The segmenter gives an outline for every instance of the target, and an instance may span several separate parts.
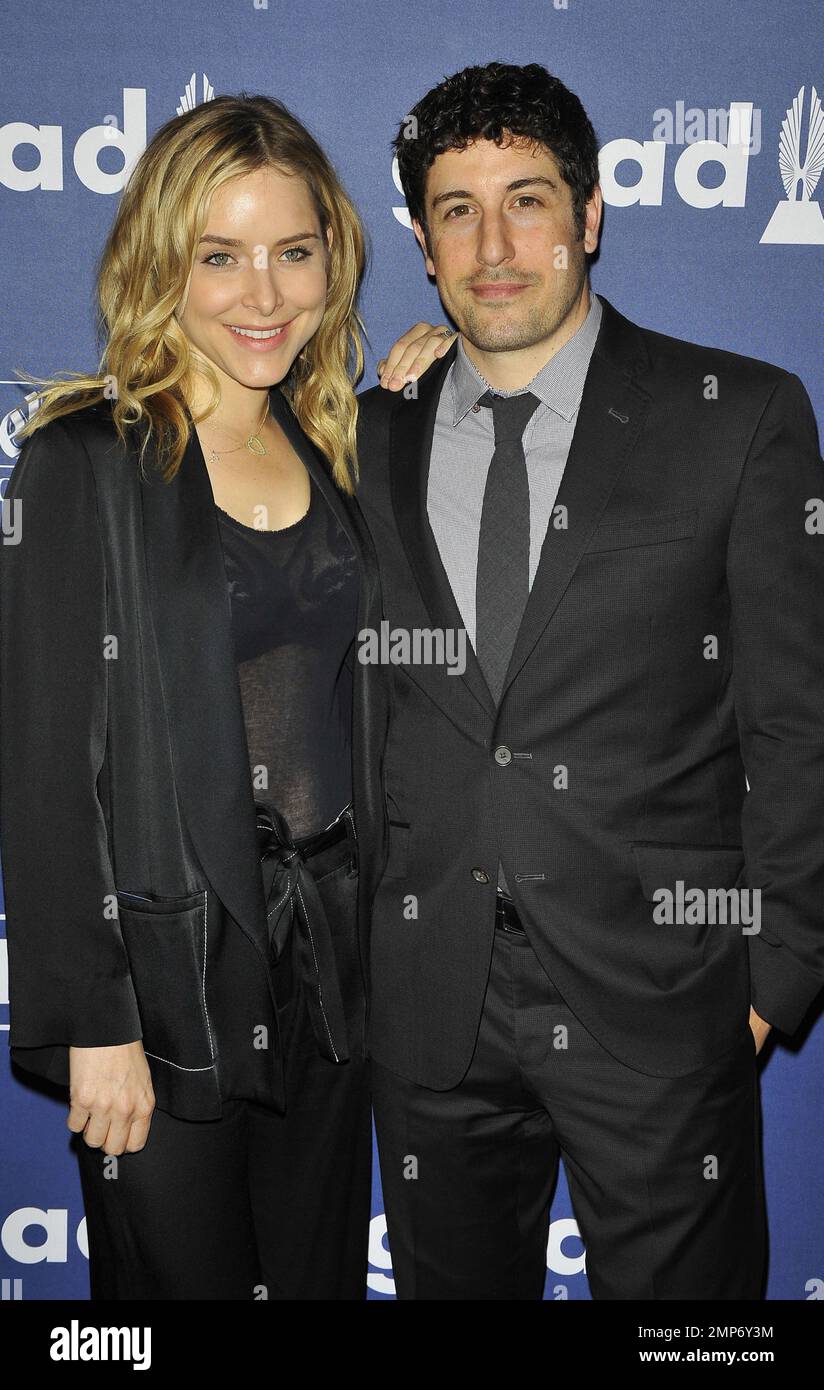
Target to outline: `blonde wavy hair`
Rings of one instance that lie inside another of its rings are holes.
[[[163,481],[172,481],[182,461],[191,431],[183,389],[197,364],[215,393],[198,422],[220,403],[219,381],[207,361],[193,358],[190,343],[174,314],[185,292],[214,192],[226,182],[268,166],[304,178],[325,238],[330,225],[334,236],[328,254],[327,298],[321,325],[296,358],[281,386],[306,434],[328,460],[338,487],[351,494],[358,477],[356,445],[357,405],[353,387],[363,372],[362,321],[355,305],[365,262],[365,235],[355,208],[318,143],[282,103],[265,95],[220,96],[168,121],[156,132],[129,175],[97,269],[98,331],[105,343],[97,373],[44,378],[18,372],[28,382],[37,384],[41,404],[15,435],[25,438],[49,422],[105,399],[112,401],[112,419],[125,446],[127,427],[146,426],[139,466],[153,435]]]

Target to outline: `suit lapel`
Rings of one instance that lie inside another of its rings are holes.
[[[464,626],[428,517],[427,506],[428,480],[435,421],[442,388],[457,349],[454,343],[449,351],[419,379],[417,395],[408,399],[400,392],[392,412],[390,442],[390,487],[397,528],[427,611],[435,628],[459,630]],[[471,643],[466,639],[466,668],[460,679],[487,713],[494,717],[495,706]],[[438,683],[441,700],[455,688],[454,676]]]
[[[590,362],[571,445],[533,583],[510,660],[500,699],[522,668],[553,615],[578,566],[580,559],[638,439],[651,396],[632,379],[646,361],[646,350],[640,332],[600,295],[603,307],[602,320]],[[556,529],[552,522],[557,508],[566,507],[567,529]]]
[[[648,363],[644,341],[637,327],[624,317],[602,295],[602,322],[590,362],[576,425],[555,508],[566,506],[569,527],[557,530],[550,521],[534,581],[516,639],[501,698],[524,665],[560,602],[640,433],[651,396],[633,379]],[[417,399],[398,397],[393,410],[390,446],[391,492],[397,527],[426,608],[435,626],[464,626],[427,515],[427,492],[434,427],[441,391],[457,349],[455,345],[419,379]],[[496,708],[471,644],[467,640],[467,668],[462,680],[492,718]],[[454,685],[450,681],[440,685],[441,699]]]

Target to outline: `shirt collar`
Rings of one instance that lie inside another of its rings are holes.
[[[570,339],[547,361],[528,385],[517,392],[502,391],[497,394],[507,396],[529,391],[566,420],[571,422],[579,407],[591,356],[601,323],[602,309],[599,297],[591,291],[591,304],[586,318]],[[452,425],[457,425],[490,387],[465,352],[462,339],[459,335],[455,359],[450,370],[452,397]]]

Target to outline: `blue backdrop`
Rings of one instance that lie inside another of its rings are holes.
[[[803,202],[787,196],[779,167],[779,133],[796,103],[802,163],[814,90],[824,99],[824,11],[805,0],[691,0],[508,0],[439,0],[304,0],[296,7],[256,0],[232,4],[213,0],[88,0],[60,5],[33,0],[15,13],[0,101],[0,196],[3,208],[2,357],[0,364],[0,494],[15,464],[12,428],[23,397],[14,369],[42,374],[96,365],[93,270],[122,187],[124,154],[131,162],[151,134],[186,102],[243,90],[278,96],[309,127],[329,154],[363,216],[373,248],[362,304],[371,343],[364,386],[375,384],[374,364],[398,334],[420,318],[440,322],[444,316],[408,224],[388,145],[397,125],[418,98],[443,77],[473,63],[540,61],[580,96],[598,132],[606,209],[601,253],[591,280],[625,315],[657,330],[766,359],[800,375],[822,420],[824,388],[821,364],[824,179]],[[88,1278],[82,1203],[63,1105],[28,1088],[9,1073],[6,941],[0,940],[0,1270],[3,1298],[87,1298]],[[824,1120],[820,1108],[824,1029],[814,1018],[790,1047],[768,1043],[762,1075],[764,1146],[771,1239],[768,1298],[798,1300],[824,1297]],[[562,1173],[552,1209],[546,1298],[588,1299],[585,1260]],[[369,1284],[371,1298],[394,1296],[376,1162]]]

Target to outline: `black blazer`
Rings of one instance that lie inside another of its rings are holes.
[[[432,663],[393,665],[393,711],[384,767],[390,815],[388,864],[375,898],[371,942],[371,1056],[406,1077],[441,1090],[456,1085],[470,1064],[492,948],[498,856],[535,951],[572,1010],[615,1058],[650,1075],[678,1076],[707,1064],[741,1039],[750,1004],[775,1027],[792,1033],[824,982],[824,537],[805,530],[812,499],[824,497],[824,478],[811,405],[799,378],[767,363],[640,329],[603,300],[603,317],[556,506],[568,509],[567,529],[550,525],[497,712],[470,644],[464,676]],[[427,482],[435,413],[454,347],[419,380],[416,399],[373,389],[360,397],[361,502],[379,557],[385,612],[390,629],[459,629],[463,625],[426,515]],[[689,888],[759,887],[762,932],[747,937],[734,925],[658,925],[652,895],[680,880]]]
[[[10,1047],[16,1063],[62,1084],[68,1083],[68,1045],[99,1046],[144,1039],[158,1106],[184,1118],[217,1118],[223,1098],[248,1097],[282,1109],[283,1081],[249,764],[217,519],[206,464],[194,429],[180,471],[168,486],[150,466],[139,474],[136,438],[123,450],[105,402],[48,425],[25,442],[6,493],[10,523],[19,502],[23,541],[0,547],[0,825],[10,971]],[[354,660],[353,795],[361,864],[358,912],[363,953],[384,813],[378,776],[387,715],[378,668]],[[272,388],[272,410],[357,549],[360,565],[359,628],[380,623],[380,594],[376,559],[357,503],[337,489],[325,460],[304,435],[284,395]]]

